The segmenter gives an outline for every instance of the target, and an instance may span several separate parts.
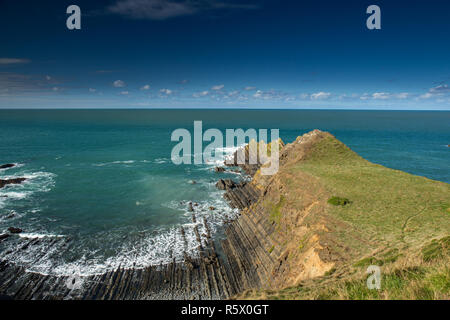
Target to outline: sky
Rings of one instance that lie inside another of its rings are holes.
[[[450,110],[450,2],[446,0],[406,0],[384,1],[374,0],[294,1],[272,0],[137,0],[82,1],[78,0],[34,1],[0,0],[0,108],[234,108]],[[70,30],[66,27],[67,7],[74,4],[81,8],[81,30]],[[381,30],[369,30],[366,25],[368,5],[379,5],[381,12]]]

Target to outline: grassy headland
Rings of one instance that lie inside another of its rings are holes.
[[[253,182],[265,194],[250,209],[261,210],[267,217],[267,223],[274,224],[277,231],[272,236],[279,245],[266,249],[272,254],[277,254],[278,263],[273,269],[271,279],[267,279],[267,290],[247,290],[237,298],[288,299],[449,299],[450,293],[450,185],[372,163],[362,158],[330,134],[314,130],[282,148],[279,173],[271,177],[263,177],[256,173]],[[374,264],[381,268],[382,277],[381,290],[369,290],[366,285],[366,267]]]

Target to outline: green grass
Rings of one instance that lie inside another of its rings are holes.
[[[367,267],[371,265],[381,266],[392,263],[397,262],[398,258],[402,256],[397,248],[388,251],[378,257],[373,257],[375,256],[365,258],[360,260],[353,264],[354,267]]]
[[[269,220],[274,223],[278,224],[280,221],[282,215],[281,210],[285,202],[285,197],[282,195],[281,195],[278,203],[274,204],[271,209],[270,214]]]
[[[361,300],[377,300],[382,299],[397,300],[410,299],[417,300],[450,299],[450,267],[447,260],[442,260],[437,264],[423,264],[419,266],[407,267],[391,270],[386,274],[382,268],[381,279],[381,289],[369,289],[367,286],[367,276],[360,276],[358,278],[341,281],[337,279],[331,282],[323,283],[321,279],[316,280],[314,283],[307,286],[299,286],[291,287],[277,291],[264,291],[244,293],[240,298],[251,299],[261,298],[262,296],[267,299],[286,299],[290,300],[305,299],[330,300],[340,299]],[[335,271],[330,270],[330,274],[326,274],[325,277],[332,276]]]
[[[351,203],[351,201],[349,199],[335,196],[334,196],[327,200],[328,203],[333,205],[336,206],[344,206]]]
[[[292,165],[289,169],[293,175],[300,171],[320,181],[329,194],[344,194],[346,198],[333,197],[336,204],[344,204],[350,198],[353,205],[336,205],[330,206],[329,213],[357,229],[361,236],[372,241],[382,242],[390,246],[394,243],[400,242],[408,246],[416,246],[433,237],[442,237],[450,234],[450,217],[447,211],[450,194],[450,185],[446,183],[435,181],[371,163],[362,158],[339,141],[331,137],[322,140],[316,144],[306,160]]]
[[[434,240],[429,244],[422,249],[423,260],[426,261],[431,261],[433,260],[440,259],[446,255],[450,255],[450,236],[438,240]]]

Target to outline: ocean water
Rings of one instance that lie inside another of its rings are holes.
[[[204,129],[217,128],[221,130],[238,128],[279,129],[281,138],[286,142],[292,142],[297,136],[316,128],[330,132],[366,159],[393,168],[450,183],[450,112],[351,111],[223,110],[0,110],[0,164],[15,163],[17,167],[0,171],[0,179],[23,177],[29,179],[21,185],[13,185],[0,189],[0,234],[12,226],[23,228],[23,233],[0,242],[0,259],[7,259],[34,271],[47,274],[98,273],[119,267],[141,267],[182,259],[184,250],[195,255],[197,245],[193,231],[194,225],[187,205],[191,201],[199,205],[195,207],[197,222],[207,218],[214,232],[219,230],[225,218],[237,216],[237,212],[229,208],[214,185],[219,178],[243,179],[239,174],[219,174],[214,172],[214,164],[176,166],[170,161],[171,150],[176,143],[170,140],[172,130],[184,127],[193,132],[193,120],[202,120]],[[186,230],[187,247],[181,239],[180,226]],[[37,239],[29,247],[18,251],[30,239]],[[235,149],[226,149],[228,155]]]

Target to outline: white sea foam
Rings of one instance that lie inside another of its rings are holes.
[[[168,158],[158,158],[154,160],[154,163],[157,164],[162,164],[167,163],[171,160]]]
[[[184,259],[184,252],[193,257],[198,256],[198,244],[194,230],[196,226],[203,242],[205,239],[206,230],[203,225],[203,218],[207,219],[210,231],[215,234],[223,223],[225,219],[234,218],[238,215],[238,210],[230,208],[221,197],[222,191],[212,191],[214,199],[197,202],[194,206],[196,223],[191,220],[192,213],[188,209],[188,201],[172,201],[164,205],[170,208],[178,210],[187,218],[184,224],[168,228],[161,228],[157,230],[153,230],[142,239],[129,241],[125,240],[117,250],[117,254],[105,259],[99,252],[86,251],[79,259],[73,262],[64,262],[61,257],[66,237],[59,235],[41,232],[33,232],[18,234],[21,238],[41,240],[37,244],[30,246],[19,255],[7,256],[6,258],[20,265],[26,266],[27,270],[44,274],[64,275],[68,276],[75,273],[83,276],[103,273],[120,267],[125,268],[142,268],[152,265],[157,265],[169,263],[174,259],[179,262]],[[61,238],[57,245],[51,242],[50,238]],[[180,230],[182,226],[184,230],[186,242],[184,242]],[[112,232],[102,241],[107,241],[108,236],[113,236]],[[20,242],[17,246],[24,245]],[[214,210],[209,209],[214,206]],[[78,250],[88,250],[79,248]]]
[[[9,175],[3,175],[2,178],[6,180],[11,179],[22,178],[26,178],[26,180],[20,184],[11,184],[1,189],[0,190],[0,208],[5,207],[10,201],[21,200],[26,199],[32,195],[37,192],[49,192],[54,185],[56,175],[52,173],[46,172],[33,172],[25,171],[23,172],[17,172],[13,174]]]
[[[64,261],[63,254],[68,249],[67,245],[68,237],[60,234],[47,233],[43,231],[36,232],[31,229],[25,233],[19,234],[15,241],[8,241],[3,244],[11,247],[0,254],[0,258],[4,258],[27,268],[27,270],[44,274],[67,275],[77,274],[82,275],[100,274],[120,267],[125,268],[142,268],[152,265],[166,264],[174,260],[183,261],[185,252],[192,256],[198,256],[198,244],[194,228],[197,227],[203,241],[206,241],[205,235],[206,231],[203,225],[204,218],[207,219],[209,228],[212,234],[216,234],[225,221],[237,217],[239,211],[228,206],[222,196],[224,192],[215,189],[213,181],[198,179],[196,184],[204,185],[210,190],[208,200],[198,201],[194,207],[194,213],[196,217],[196,223],[192,223],[192,213],[188,209],[189,198],[183,201],[172,201],[162,205],[179,212],[183,215],[183,223],[176,226],[144,231],[142,238],[128,237],[119,242],[119,247],[114,248],[115,254],[105,257],[103,251],[78,243],[69,250],[75,250],[80,256],[77,260],[70,262]],[[9,194],[7,202],[30,197],[34,192],[50,190],[54,183],[56,175],[44,172],[18,174],[10,177],[12,178],[21,176],[29,179],[22,185],[16,185],[7,191]],[[40,239],[25,250],[21,250],[19,254],[5,254],[11,250],[16,250],[21,247],[26,239]],[[104,237],[97,235],[100,242],[117,241],[117,230],[109,230]],[[135,160],[116,161],[105,164],[132,164]],[[160,158],[152,161],[161,163],[170,162],[169,158]],[[238,148],[228,148],[226,153],[231,154]],[[186,243],[180,231],[181,226],[184,230]],[[89,238],[75,241],[92,241],[93,238]],[[129,230],[122,230],[125,235]],[[136,205],[142,205],[139,201]],[[214,206],[214,210],[209,209]]]
[[[61,235],[48,234],[32,233],[18,233],[19,237],[27,239],[35,239],[50,238],[55,238],[53,237],[61,238],[65,236]]]
[[[136,162],[135,160],[120,160],[116,161],[115,161],[103,163],[96,163],[92,165],[100,167],[109,165],[120,164],[132,164]]]

